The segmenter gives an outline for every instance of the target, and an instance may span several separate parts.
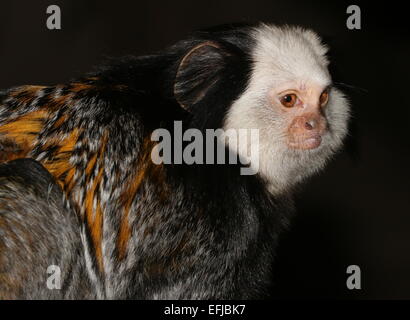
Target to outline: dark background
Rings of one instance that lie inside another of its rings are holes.
[[[287,298],[410,299],[410,209],[409,175],[410,151],[407,133],[410,119],[409,90],[409,24],[405,5],[390,1],[371,5],[361,2],[301,2],[292,0],[212,1],[126,1],[10,0],[0,0],[0,89],[23,84],[50,84],[61,83],[90,70],[106,56],[118,56],[126,54],[144,54],[161,49],[184,37],[194,30],[223,23],[264,21],[281,24],[296,24],[312,28],[320,34],[331,47],[332,69],[335,80],[354,87],[344,88],[352,103],[353,113],[350,134],[345,150],[339,154],[323,173],[311,180],[297,197],[298,212],[289,231],[283,236],[275,267],[274,297]],[[52,4],[58,4],[62,11],[62,30],[49,31],[46,27],[46,7]],[[346,27],[346,9],[349,4],[359,4],[362,12],[362,29],[350,31]],[[360,265],[362,273],[362,290],[349,291],[346,287],[346,268],[353,264]]]

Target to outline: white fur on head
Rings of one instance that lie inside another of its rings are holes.
[[[256,43],[252,53],[252,72],[248,86],[244,93],[234,102],[225,118],[224,129],[259,129],[259,151],[258,158],[251,159],[251,167],[253,162],[259,161],[258,172],[268,183],[271,191],[276,194],[285,192],[295,184],[321,169],[332,154],[339,149],[347,132],[347,124],[349,116],[349,105],[343,94],[333,87],[331,90],[328,104],[324,113],[328,123],[328,131],[322,138],[322,143],[318,148],[310,150],[299,150],[289,149],[286,143],[286,133],[287,127],[280,114],[269,104],[269,91],[273,88],[314,84],[325,87],[332,83],[328,69],[329,62],[326,56],[327,47],[322,44],[320,39],[314,32],[297,27],[277,27],[263,24],[253,30],[252,35]],[[246,141],[247,145],[239,146],[239,153],[242,157],[241,150],[251,150],[249,145],[253,141]]]

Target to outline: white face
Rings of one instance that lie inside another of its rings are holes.
[[[349,107],[347,101],[339,91],[331,86],[331,79],[327,68],[328,62],[325,55],[327,50],[313,32],[295,28],[281,28],[262,25],[254,31],[256,45],[253,54],[253,68],[249,85],[245,92],[231,107],[225,119],[224,129],[259,129],[259,158],[251,159],[251,163],[258,161],[258,173],[269,182],[272,193],[282,193],[304,178],[314,173],[323,167],[327,159],[339,148],[346,133],[349,114]],[[250,146],[242,147],[238,150],[249,150]]]

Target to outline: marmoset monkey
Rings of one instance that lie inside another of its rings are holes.
[[[22,86],[0,92],[0,251],[0,298],[144,299],[244,299],[265,297],[278,236],[290,220],[293,187],[325,166],[327,160],[340,148],[347,131],[349,107],[344,95],[333,85],[328,69],[327,49],[314,32],[297,27],[283,27],[261,24],[257,26],[223,27],[197,33],[162,52],[147,56],[125,58],[111,62],[85,77],[64,85],[49,86]],[[195,129],[204,134],[210,129],[257,129],[258,140],[238,140],[237,156],[249,159],[249,168],[256,168],[256,174],[240,175],[240,164],[154,163],[151,155],[158,142],[152,139],[152,133],[161,127],[173,133],[175,121],[180,121],[184,129]],[[53,264],[61,269],[61,290],[47,287],[47,268]],[[242,152],[257,142],[260,151],[250,156]]]

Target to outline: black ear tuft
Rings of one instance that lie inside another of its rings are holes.
[[[230,55],[228,51],[222,48],[222,46],[213,41],[206,41],[196,46],[185,55],[181,61],[177,71],[174,87],[174,94],[177,101],[184,109],[188,110],[193,105],[197,103],[206,96],[209,91],[222,77]]]

